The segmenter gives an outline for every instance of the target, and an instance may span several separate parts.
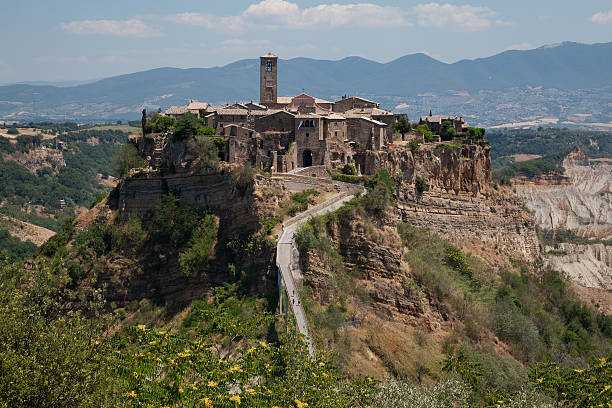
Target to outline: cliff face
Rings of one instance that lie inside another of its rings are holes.
[[[533,179],[523,179],[515,180],[516,191],[527,201],[527,206],[535,212],[536,221],[541,228],[549,230],[568,230],[579,236],[591,239],[612,239],[612,162],[604,159],[591,160],[579,152],[573,152],[565,158],[562,164],[566,171],[563,176],[544,176]],[[611,261],[612,247],[599,244],[585,244],[564,243],[546,248],[544,262],[556,269],[564,272],[576,283],[578,292],[582,294],[586,301],[597,303],[605,310],[612,311],[612,268]]]
[[[471,194],[461,193],[457,195],[434,189],[424,193],[421,199],[416,199],[409,186],[398,205],[398,212],[404,222],[417,226],[429,228],[457,246],[478,254],[494,266],[500,267],[508,262],[508,256],[530,260],[536,259],[540,253],[540,247],[537,236],[533,216],[524,210],[522,200],[509,192],[494,192],[487,198],[475,197]]]
[[[520,179],[515,182],[517,192],[526,199],[528,207],[535,211],[536,221],[543,229],[565,229],[573,231],[577,235],[589,238],[602,239],[612,236],[612,162],[590,160],[580,153],[576,152],[567,156],[562,165],[565,169],[565,175],[561,177],[543,177],[531,180]]]
[[[220,229],[228,235],[244,232],[252,232],[258,229],[263,221],[274,216],[278,208],[278,203],[286,197],[287,193],[281,180],[272,179],[256,175],[252,186],[237,186],[232,172],[227,169],[216,175],[196,175],[188,173],[161,174],[156,172],[132,177],[122,182],[119,187],[119,194],[116,204],[121,218],[127,220],[131,214],[135,213],[145,220],[151,215],[155,208],[156,202],[165,194],[172,192],[185,203],[199,208],[210,209],[220,218]]]
[[[157,172],[147,172],[127,178],[119,184],[116,195],[78,218],[75,223],[76,231],[85,231],[102,222],[113,237],[138,237],[147,226],[157,207],[162,196],[171,192],[184,204],[207,210],[215,215],[218,229],[216,242],[210,252],[207,264],[191,277],[182,273],[177,254],[185,249],[168,248],[169,242],[158,242],[149,237],[144,243],[140,243],[136,253],[127,245],[101,253],[88,248],[86,254],[78,253],[74,262],[80,264],[87,279],[82,280],[103,289],[106,300],[120,307],[146,298],[176,311],[193,300],[203,298],[211,287],[234,281],[241,277],[248,280],[252,289],[264,294],[274,289],[277,277],[273,262],[275,247],[257,233],[265,221],[273,217],[278,211],[280,201],[285,200],[288,194],[281,181],[257,175],[251,183],[243,185],[235,179],[235,169],[227,168],[214,175],[196,175],[185,173],[164,174]],[[134,215],[142,220],[142,227],[134,227],[131,220]],[[233,273],[230,264],[236,269]]]
[[[491,169],[490,148],[477,145],[464,145],[458,149],[432,145],[421,145],[416,152],[403,148],[395,148],[385,152],[366,152],[364,156],[355,159],[368,174],[372,174],[381,169],[387,169],[396,179],[400,179],[409,184],[414,184],[416,177],[423,177],[432,188],[455,194],[465,192],[477,195],[488,195],[491,191]]]

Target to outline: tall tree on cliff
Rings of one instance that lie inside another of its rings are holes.
[[[143,137],[146,136],[146,125],[147,119],[146,115],[147,115],[146,109],[143,109],[142,112],[141,124],[142,126],[142,133]]]
[[[411,126],[409,121],[408,120],[405,116],[402,116],[398,121],[393,124],[393,130],[398,133],[402,134],[402,140],[404,140],[405,133],[406,133],[411,130]]]

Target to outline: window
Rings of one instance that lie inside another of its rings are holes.
[[[272,70],[272,62],[271,60],[267,60],[266,63],[266,70],[267,72],[271,72]]]
[[[307,133],[305,135],[307,139],[309,137],[309,133]]]
[[[267,94],[267,101],[271,101],[272,97],[271,94]]]

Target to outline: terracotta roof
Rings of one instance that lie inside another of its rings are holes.
[[[277,58],[279,57],[271,53],[268,53],[260,57],[263,58]]]
[[[393,113],[385,111],[385,110],[377,108],[354,108],[345,112],[345,114],[350,115],[357,115],[361,116],[366,115],[387,116],[391,116],[394,114]]]
[[[248,112],[249,116],[266,116],[275,113],[279,112],[279,110],[252,110]]]
[[[272,111],[267,111],[267,114],[262,116],[269,116],[281,113],[284,113],[293,116],[295,116],[295,114],[289,111],[283,110],[270,110]]]
[[[248,102],[250,103],[246,103],[245,106],[250,107],[248,106],[252,106],[258,109],[259,110],[266,110],[267,108],[266,106],[253,102]]]
[[[205,102],[200,102],[192,100],[191,100],[188,106],[187,107],[188,110],[192,110],[207,109],[210,107],[210,104]]]
[[[337,113],[332,113],[327,116],[327,119],[334,120],[345,120],[346,118],[346,117]]]
[[[337,101],[335,101],[335,103],[344,101],[345,100],[354,99],[358,99],[365,102],[372,103],[378,105],[378,103],[374,101],[369,100],[364,98],[355,96],[351,96],[344,99],[341,99]]]
[[[310,95],[303,93],[302,94],[292,97],[279,97],[277,98],[277,102],[283,104],[287,104],[291,103],[294,98],[302,96],[306,96],[310,97],[314,99],[315,103],[319,104],[323,103],[325,104],[329,104],[332,102],[319,98],[310,96]]]
[[[163,113],[167,114],[174,115],[179,115],[187,113],[188,111],[187,107],[183,106],[173,106],[169,108]]]
[[[248,110],[244,109],[224,108],[223,109],[219,109],[216,111],[218,116],[227,115],[245,115],[245,117],[248,113]]]
[[[450,120],[457,120],[459,119],[455,116],[456,117],[437,115],[435,115],[431,116],[421,116],[419,121],[423,121],[431,123],[440,123],[440,125],[443,121]]]
[[[364,120],[377,125],[386,127],[387,125],[386,123],[375,120],[366,116],[361,116],[353,114],[345,116],[349,119],[357,119]]]

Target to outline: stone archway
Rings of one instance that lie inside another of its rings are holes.
[[[309,167],[313,165],[313,155],[311,150],[307,149],[303,151],[302,164],[303,167]]]

